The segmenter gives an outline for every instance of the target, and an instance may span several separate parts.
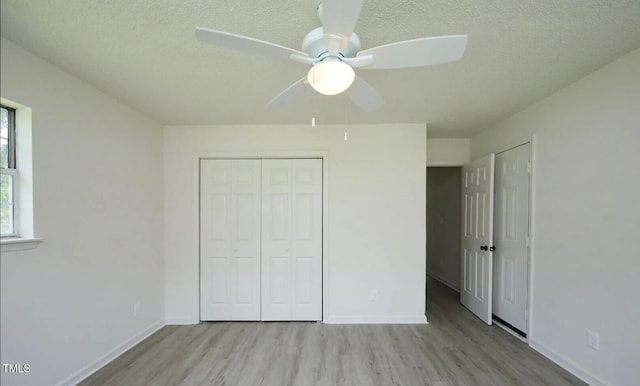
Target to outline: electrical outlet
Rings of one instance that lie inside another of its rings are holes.
[[[137,302],[133,304],[133,316],[136,317],[137,317],[140,311],[140,304],[141,303]]]
[[[596,332],[591,330],[587,330],[587,345],[591,348],[595,350],[599,350],[599,333]]]
[[[379,290],[377,289],[372,289],[371,294],[371,300],[372,302],[376,302],[378,300],[379,296]]]

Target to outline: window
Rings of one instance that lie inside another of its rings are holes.
[[[15,109],[0,104],[0,119],[1,123],[0,132],[0,234],[2,237],[13,236],[17,236],[17,214],[16,207],[18,178],[16,166],[16,154]]]
[[[33,179],[32,160],[32,112],[31,108],[4,98],[0,96],[0,252],[4,256],[5,252],[17,251],[36,248],[41,239],[34,237]]]

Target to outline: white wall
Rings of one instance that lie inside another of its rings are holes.
[[[472,138],[472,157],[507,148],[535,136],[533,152],[534,172],[532,320],[530,333],[531,345],[594,384],[636,385],[640,376],[640,332],[640,306],[638,284],[640,273],[640,257],[637,241],[640,230],[640,116],[640,50],[636,50],[488,130]],[[587,328],[600,333],[600,351],[594,351],[586,346]]]
[[[339,126],[252,126],[166,127],[164,133],[165,175],[165,229],[166,307],[167,323],[193,323],[198,321],[197,306],[198,298],[197,199],[197,157],[214,153],[268,155],[278,152],[328,152],[328,176],[329,215],[328,224],[328,275],[326,293],[330,299],[325,311],[325,322],[425,322],[425,197],[426,125],[356,125],[347,127]],[[375,303],[370,299],[373,288],[379,290],[379,298]],[[348,131],[348,141],[344,141],[345,127]]]
[[[459,290],[460,277],[461,231],[461,167],[427,167],[427,273],[455,290]]]
[[[469,162],[470,158],[470,138],[428,138],[427,145],[427,166],[461,166]]]
[[[1,258],[1,363],[29,363],[32,371],[27,374],[1,374],[1,385],[41,385],[76,381],[121,349],[163,324],[162,201],[162,131],[160,126],[86,84],[39,59],[3,38],[1,44],[1,96],[32,108],[35,236],[44,240],[36,249],[16,252],[3,252]],[[141,303],[140,316],[133,318],[133,302]]]

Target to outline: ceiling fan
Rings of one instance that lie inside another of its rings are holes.
[[[368,112],[376,110],[384,104],[383,99],[374,88],[354,73],[354,69],[389,69],[414,67],[445,63],[460,60],[464,53],[467,41],[467,35],[453,35],[422,38],[398,42],[367,49],[361,51],[360,39],[354,31],[362,6],[363,0],[323,0],[318,7],[318,14],[323,26],[310,31],[303,40],[301,51],[245,36],[196,26],[196,38],[202,42],[267,56],[285,58],[312,66],[307,75],[287,88],[267,104],[267,109],[278,110],[283,108],[296,98],[304,94],[310,86],[318,92],[327,95],[334,95],[345,92],[356,105]]]

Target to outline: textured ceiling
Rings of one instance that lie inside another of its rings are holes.
[[[392,42],[428,36],[467,33],[469,38],[466,54],[460,62],[414,69],[357,71],[385,98],[386,105],[374,113],[363,113],[343,95],[331,97],[310,93],[280,113],[264,110],[264,105],[290,84],[304,76],[308,69],[305,65],[285,60],[266,58],[200,43],[194,38],[194,27],[200,26],[242,34],[298,49],[305,34],[320,25],[315,11],[317,0],[192,0],[1,0],[1,34],[5,37],[164,124],[288,124],[309,123],[314,116],[318,123],[429,123],[431,136],[448,137],[468,136],[514,113],[640,46],[640,0],[539,0],[517,1],[493,0],[402,0],[398,1],[366,0],[356,29],[364,49]]]

